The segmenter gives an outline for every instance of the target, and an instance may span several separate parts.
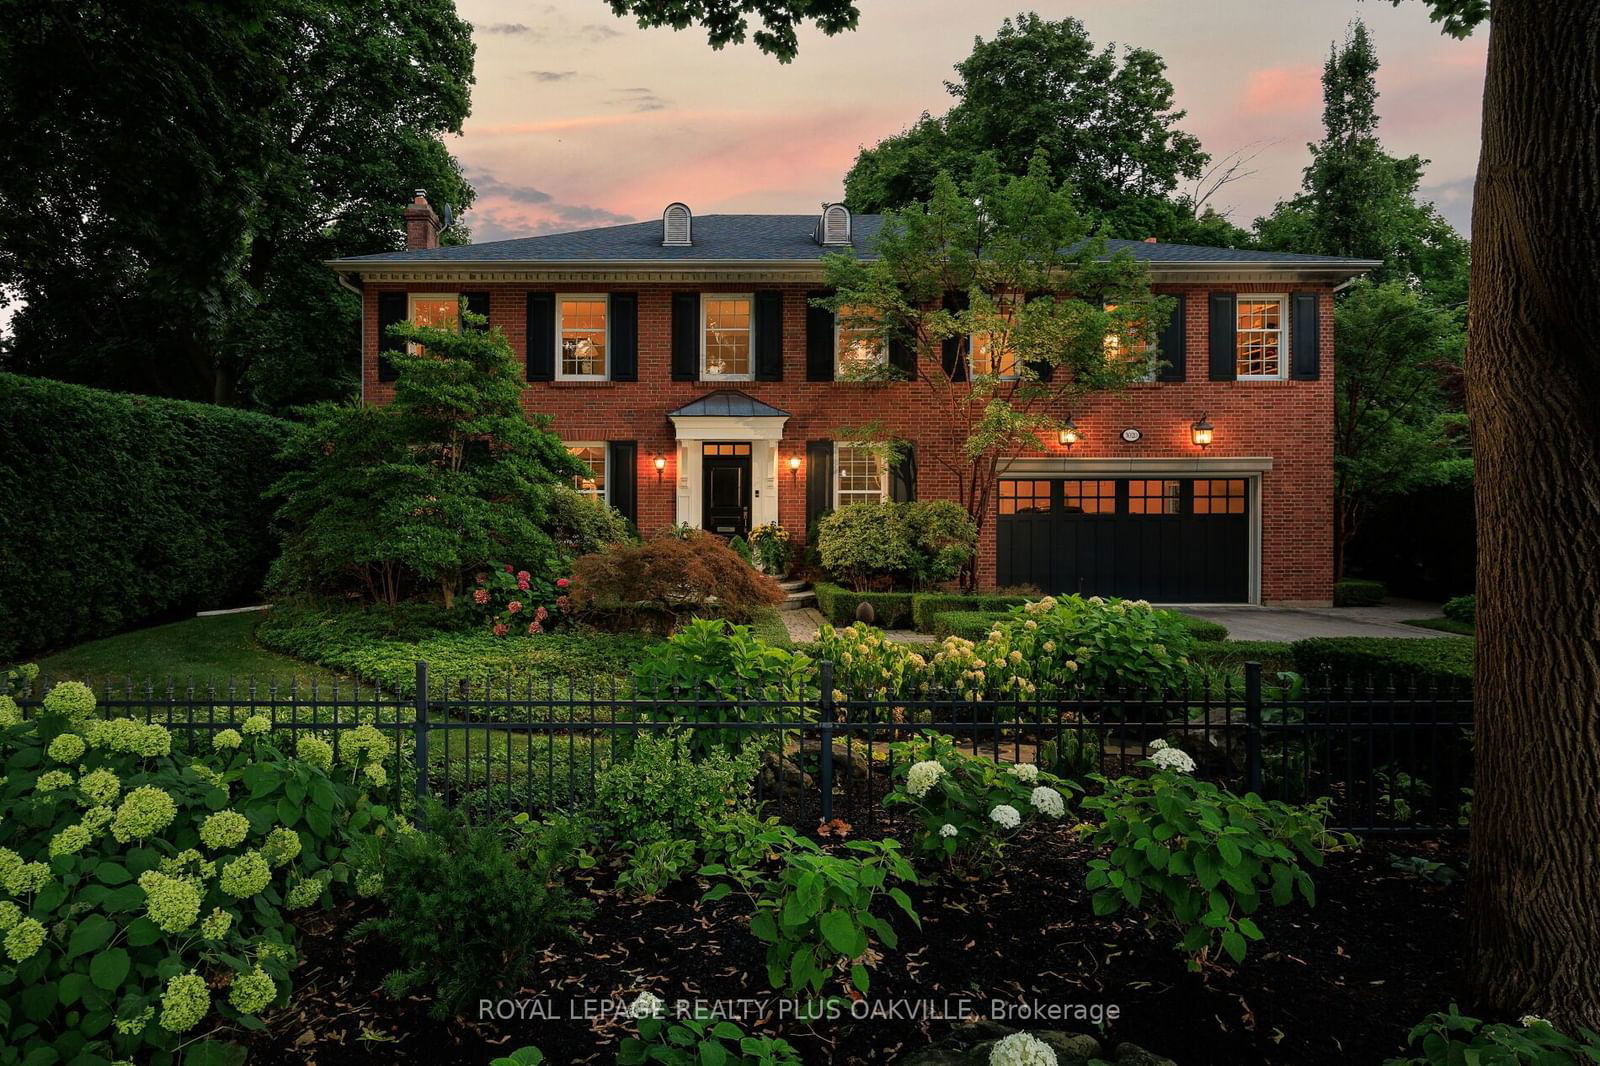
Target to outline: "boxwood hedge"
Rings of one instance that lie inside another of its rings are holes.
[[[254,597],[277,546],[270,527],[272,508],[261,501],[261,491],[279,475],[278,451],[289,423],[263,415],[208,405],[108,392],[55,381],[0,374],[0,525],[0,661],[113,633],[145,621],[195,610],[238,605]]]
[[[1473,641],[1457,637],[1427,638],[1343,638],[1306,638],[1292,644],[1292,652],[1296,671],[1309,678],[1365,684],[1368,678],[1383,684],[1392,679],[1399,683],[1455,689],[1471,685],[1473,674]]]
[[[863,602],[871,604],[875,614],[873,625],[884,629],[907,628],[911,625],[913,593],[907,592],[858,592],[830,582],[818,582],[813,585],[818,609],[829,622],[840,627],[855,622],[858,605]]]

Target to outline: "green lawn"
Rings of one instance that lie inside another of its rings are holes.
[[[262,684],[277,681],[281,685],[297,678],[305,685],[315,678],[321,684],[327,684],[336,676],[330,671],[266,649],[254,642],[253,631],[263,616],[259,612],[190,619],[80,644],[40,660],[41,677],[51,680],[73,678],[102,684],[109,679],[116,685],[130,676],[137,684],[149,679],[163,684],[168,677],[185,684],[192,678],[199,687],[209,682],[222,689],[230,678],[237,683],[253,679]]]

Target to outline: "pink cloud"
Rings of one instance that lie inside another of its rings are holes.
[[[1308,109],[1317,110],[1321,101],[1321,67],[1313,64],[1265,68],[1250,72],[1240,105],[1245,113],[1255,115],[1292,113]]]

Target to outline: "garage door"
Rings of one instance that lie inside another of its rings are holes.
[[[1049,593],[1117,596],[1172,603],[1246,602],[1249,595],[1249,522],[1248,481],[1243,479],[1004,479],[999,482],[997,578],[1001,585],[1032,584]]]

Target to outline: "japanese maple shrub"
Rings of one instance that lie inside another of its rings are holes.
[[[782,603],[786,594],[774,579],[755,570],[718,537],[700,531],[676,528],[658,533],[640,543],[616,543],[602,551],[579,557],[572,566],[571,605],[590,621],[609,628],[626,629],[642,628],[669,633],[689,617],[712,616],[740,622],[749,620],[754,611]]]

